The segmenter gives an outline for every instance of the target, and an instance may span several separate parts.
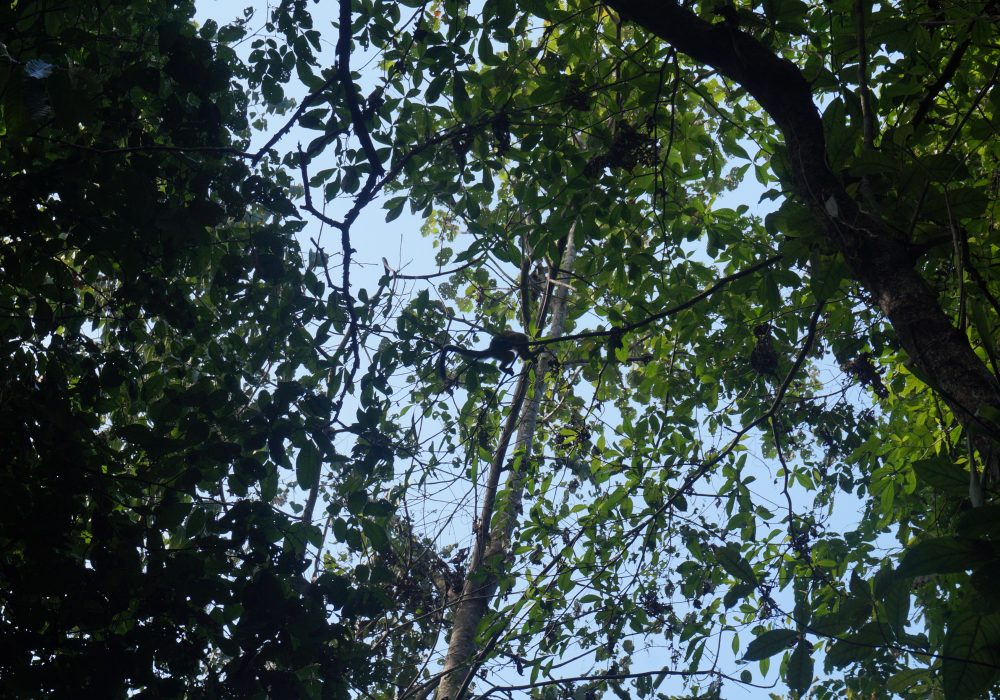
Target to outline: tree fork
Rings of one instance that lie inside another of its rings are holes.
[[[457,700],[465,694],[481,661],[477,656],[476,632],[499,588],[499,571],[489,568],[500,566],[510,549],[510,541],[520,508],[523,485],[523,469],[531,458],[538,413],[545,386],[545,378],[549,357],[545,352],[539,358],[535,373],[534,393],[523,408],[530,373],[522,372],[512,403],[509,419],[493,457],[480,525],[461,596],[455,608],[453,623],[444,665],[436,693],[437,700]],[[565,325],[567,289],[564,285],[549,285],[553,292],[542,304],[537,316],[537,325],[541,326],[547,312],[551,310],[550,337],[561,337]],[[502,509],[493,514],[493,508],[500,471],[506,461],[507,445],[515,427],[517,431],[515,458],[520,457],[520,468],[510,467],[507,477],[507,487],[510,494]],[[575,258],[574,225],[567,236],[559,264],[560,276],[567,281]]]

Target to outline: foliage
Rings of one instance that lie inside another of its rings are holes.
[[[535,697],[717,697],[730,685],[768,686],[776,672],[792,695],[981,698],[1000,688],[996,591],[1000,412],[997,378],[997,89],[995,3],[845,2],[645,3],[342,1],[332,10],[288,0],[248,37],[249,21],[194,26],[190,7],[165,4],[59,9],[23,1],[1,12],[4,229],[0,234],[4,423],[14,426],[3,459],[3,684],[8,694],[231,695],[417,697],[518,692]],[[420,214],[446,274],[404,274],[383,258],[384,275],[359,279],[359,216],[381,203],[388,221]],[[443,383],[432,366],[447,342],[479,347],[508,326],[540,340],[517,378],[480,361],[455,363]],[[252,129],[267,134],[264,147],[248,153]]]
[[[316,379],[326,368],[305,328],[313,319],[334,316],[313,273],[304,272],[295,235],[303,226],[287,193],[288,180],[266,166],[254,172],[241,153],[250,134],[246,95],[235,81],[244,69],[219,38],[242,28],[192,25],[192,5],[165,3],[110,4],[18,2],[0,9],[3,229],[0,235],[0,353],[3,426],[0,622],[2,694],[9,697],[78,696],[106,697],[257,696],[264,694],[305,697],[345,695],[347,677],[363,682],[370,670],[366,650],[343,622],[386,605],[377,595],[330,572],[309,580],[307,548],[321,543],[321,530],[281,505],[279,497],[298,453],[300,480],[309,449],[330,458],[335,452],[325,434],[334,408]]]

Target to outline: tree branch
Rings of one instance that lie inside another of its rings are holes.
[[[897,333],[901,346],[940,392],[961,422],[966,425],[980,421],[976,413],[985,406],[1000,409],[1000,395],[990,372],[972,349],[966,336],[953,326],[934,293],[915,269],[909,244],[892,223],[863,212],[831,170],[827,158],[822,122],[812,98],[810,86],[796,65],[771,51],[752,36],[725,24],[710,24],[673,0],[653,4],[634,0],[607,0],[612,7],[700,63],[706,64],[741,85],[760,103],[781,130],[789,156],[794,192],[807,203],[831,244],[843,255],[855,279],[866,287]]]
[[[971,44],[971,39],[967,39],[957,46],[955,51],[949,59],[937,80],[930,86],[918,105],[911,122],[914,127],[919,126],[924,120],[936,97],[954,76],[967,50]]]
[[[361,144],[371,167],[369,178],[379,176],[384,173],[384,169],[378,156],[359,104],[350,67],[350,60],[352,37],[351,0],[340,0],[339,27],[339,35],[336,49],[337,57],[337,76],[343,87],[347,104],[351,115],[355,133]]]
[[[311,189],[309,182],[308,167],[308,157],[299,144],[298,151],[300,172],[303,184],[304,196],[305,203],[303,207],[305,210],[322,222],[334,228],[339,230],[343,228],[344,224],[335,220],[316,209],[312,202]]]
[[[319,87],[306,96],[292,115],[286,122],[253,156],[251,160],[251,166],[256,166],[263,157],[281,138],[287,134],[298,121],[306,109],[319,100],[319,96],[337,82],[339,75],[327,80]]]
[[[867,150],[873,150],[875,137],[876,126],[871,93],[868,76],[868,52],[866,43],[865,24],[864,14],[867,3],[862,0],[854,0],[854,10],[858,56],[858,73],[860,102],[863,122],[864,146]]]
[[[771,256],[748,267],[726,276],[720,279],[712,285],[696,295],[665,310],[635,322],[615,327],[605,331],[589,331],[530,342],[531,347],[539,347],[566,341],[597,338],[605,338],[615,335],[620,335],[643,327],[672,316],[695,305],[701,301],[711,296],[725,286],[737,280],[752,274],[781,260],[783,256],[779,254]]]

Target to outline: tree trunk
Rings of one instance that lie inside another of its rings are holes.
[[[436,695],[437,700],[456,700],[463,695],[478,667],[476,631],[498,589],[499,578],[509,553],[511,536],[521,510],[524,469],[531,459],[537,418],[544,390],[549,356],[543,352],[537,360],[533,393],[527,404],[520,410],[527,386],[528,372],[523,373],[515,394],[507,429],[502,436],[492,461],[475,547],[469,565],[461,597],[455,607],[452,629],[444,666]],[[560,264],[558,281],[564,284],[553,285],[549,338],[562,336],[565,323],[569,276],[575,257],[575,247],[571,228]],[[510,462],[505,486],[509,495],[502,508],[494,514],[493,509],[500,472],[506,461],[506,450],[510,434],[516,424],[518,433],[514,453],[514,461]]]

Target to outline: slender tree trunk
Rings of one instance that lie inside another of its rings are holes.
[[[966,336],[951,323],[934,294],[916,269],[912,244],[889,223],[861,209],[828,166],[823,127],[808,83],[794,64],[780,57],[752,37],[724,24],[711,24],[672,1],[649,3],[638,0],[609,0],[609,4],[629,20],[635,22],[695,60],[712,67],[744,87],[772,117],[783,134],[793,172],[796,195],[809,205],[829,241],[844,257],[856,280],[862,284],[893,326],[903,349],[964,426],[987,427],[980,411],[986,407],[1000,408],[1000,390],[993,375],[975,354]]]
[[[456,700],[463,695],[479,665],[476,632],[498,590],[499,579],[507,563],[512,533],[521,511],[524,470],[531,461],[537,419],[544,391],[549,358],[547,353],[542,353],[536,362],[533,392],[528,402],[524,403],[530,372],[523,372],[514,396],[508,422],[492,460],[476,541],[463,587],[462,595],[454,610],[453,624],[443,670],[436,694],[437,700]],[[575,257],[575,246],[571,227],[556,280],[563,284],[552,285],[551,320],[549,337],[560,337],[564,330],[569,276]],[[516,425],[517,433],[514,455],[508,466],[506,484],[507,497],[494,513],[494,507],[500,472],[507,461],[507,445]]]

